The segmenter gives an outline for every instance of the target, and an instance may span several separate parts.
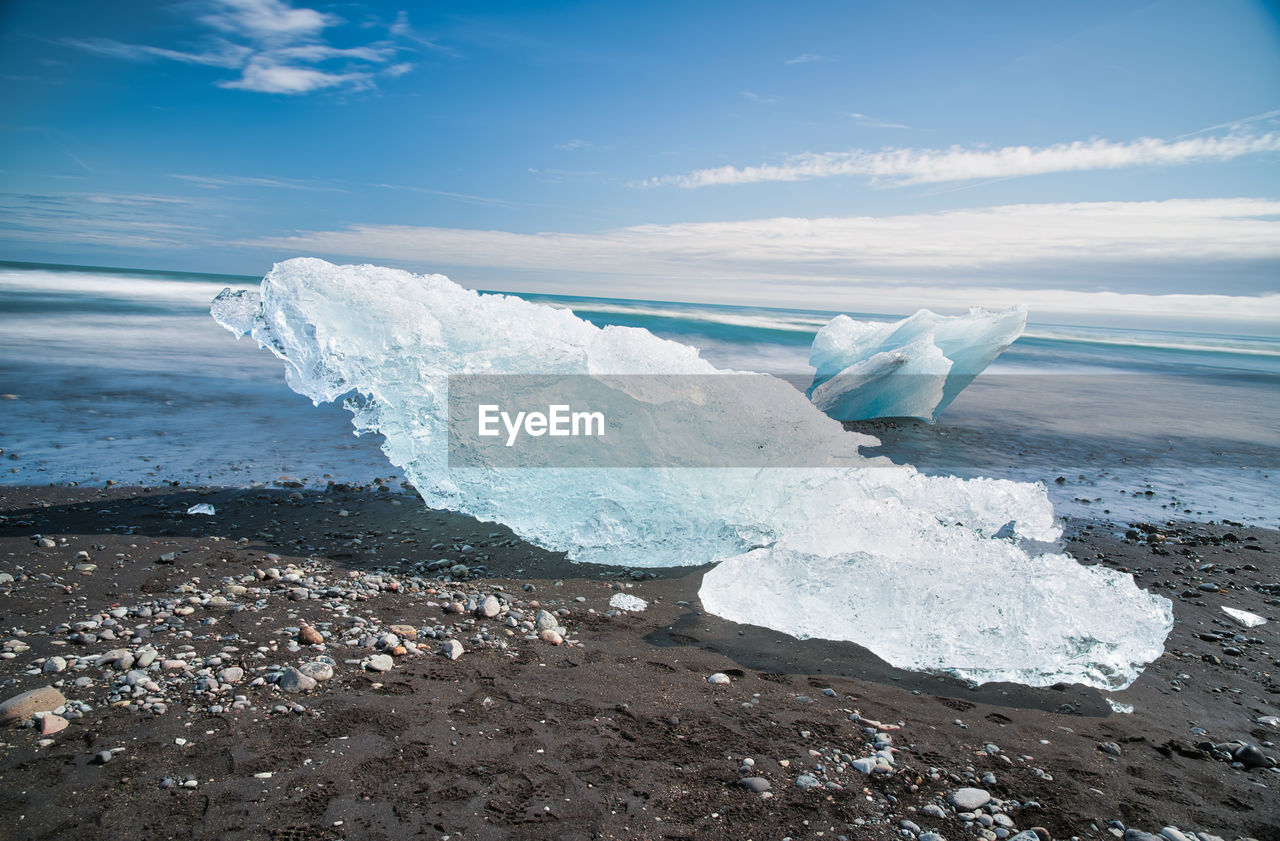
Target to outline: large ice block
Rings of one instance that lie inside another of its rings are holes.
[[[505,524],[526,539],[580,561],[640,566],[724,563],[705,580],[701,595],[708,607],[724,615],[804,635],[857,640],[895,664],[955,673],[973,680],[1078,681],[1114,689],[1127,685],[1159,651],[1171,625],[1168,601],[1138,589],[1129,577],[1081,566],[1065,556],[1031,554],[1002,536],[1048,541],[1060,536],[1044,487],[1002,480],[932,477],[878,460],[855,461],[854,467],[676,468],[459,468],[448,461],[448,374],[720,375],[693,349],[634,328],[596,327],[571,313],[511,297],[470,292],[440,275],[421,276],[376,266],[335,266],[317,259],[295,259],[274,266],[257,294],[225,292],[213,303],[213,316],[236,335],[248,334],[285,361],[288,385],[316,402],[344,399],[358,433],[381,433],[384,451],[430,505]],[[875,439],[846,432],[786,383],[769,380],[763,390],[695,389],[708,423],[717,418],[728,441],[749,444],[762,430],[798,452],[846,449]],[[866,623],[847,611],[816,612],[806,595],[817,591],[845,606],[891,603],[907,591],[917,594],[902,610],[929,603],[928,622]],[[996,596],[989,618],[962,648],[972,609]],[[849,562],[849,558],[874,558],[874,568]],[[1119,610],[1128,610],[1133,622],[1115,622]],[[657,400],[638,387],[630,398]],[[1031,618],[1037,621],[1031,633],[1019,625]],[[940,624],[955,628],[940,640]]]
[[[977,375],[1016,340],[1026,326],[1027,308],[1021,305],[997,312],[974,307],[966,316],[944,317],[925,309],[899,322],[862,322],[840,314],[818,332],[811,348],[810,364],[816,369],[813,382],[807,392],[813,404],[831,417],[843,421],[887,417],[912,417],[933,421]]]

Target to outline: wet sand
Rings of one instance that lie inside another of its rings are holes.
[[[1114,714],[1103,693],[1083,687],[966,686],[954,680],[893,669],[857,645],[791,637],[706,615],[696,599],[702,569],[632,570],[575,564],[518,540],[501,527],[423,508],[415,497],[372,488],[254,489],[0,487],[0,572],[15,579],[0,586],[0,700],[51,684],[88,710],[45,738],[30,720],[0,730],[0,838],[86,837],[263,839],[414,838],[901,838],[901,821],[946,838],[1012,836],[1032,828],[1053,838],[1113,838],[1109,822],[1157,834],[1166,825],[1227,838],[1280,839],[1280,771],[1230,761],[1238,740],[1274,760],[1280,727],[1258,721],[1279,714],[1280,533],[1228,524],[1117,529],[1071,520],[1065,546],[1076,558],[1126,569],[1173,602],[1177,624],[1161,656],[1130,689],[1110,696],[1135,712]],[[334,676],[304,691],[286,692],[275,682],[285,667],[331,658]],[[610,612],[609,599],[622,591],[650,602],[644,613]],[[561,645],[546,641],[530,625],[544,609],[564,633]],[[1244,629],[1220,611],[1224,605],[1263,615],[1268,624]],[[977,812],[950,802],[966,786],[994,798]],[[890,747],[893,763],[866,774],[855,763]],[[121,649],[131,657],[156,651],[147,667],[100,656]],[[458,640],[466,651],[454,661],[439,652],[442,639]],[[740,783],[748,776],[769,782],[763,796]],[[213,517],[185,513],[198,502],[216,507]],[[321,643],[298,642],[304,627],[318,632]],[[482,615],[491,595],[497,615]]]

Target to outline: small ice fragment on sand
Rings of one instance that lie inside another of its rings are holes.
[[[187,514],[190,515],[198,514],[209,515],[214,515],[216,512],[215,508],[211,505],[206,503],[201,503],[192,506],[187,509]]]
[[[1257,627],[1265,623],[1267,620],[1259,615],[1246,611],[1223,606],[1222,611],[1239,624],[1247,628]]]
[[[1113,712],[1123,714],[1132,714],[1134,710],[1133,705],[1120,703],[1110,698],[1106,698],[1107,702]]]
[[[646,601],[638,597],[628,594],[619,592],[613,595],[609,602],[610,606],[621,610],[633,612],[639,612],[645,610],[649,604]]]

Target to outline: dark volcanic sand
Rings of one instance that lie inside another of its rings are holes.
[[[636,582],[626,570],[577,565],[513,539],[502,527],[423,509],[414,497],[369,491],[212,490],[48,487],[0,489],[0,570],[17,580],[0,588],[0,638],[16,656],[0,660],[1,699],[60,681],[67,697],[93,706],[41,748],[38,727],[0,730],[0,838],[378,838],[900,838],[900,818],[950,839],[979,836],[947,806],[945,818],[919,811],[965,785],[987,789],[1019,831],[1039,826],[1055,837],[1110,837],[1108,821],[1156,833],[1167,825],[1234,838],[1280,839],[1280,771],[1232,766],[1195,745],[1247,741],[1273,758],[1279,729],[1255,720],[1280,714],[1277,532],[1220,525],[1161,528],[1168,540],[1128,539],[1105,527],[1073,521],[1067,547],[1076,557],[1140,571],[1139,582],[1173,599],[1177,624],[1163,656],[1115,700],[1135,706],[1133,715],[1112,714],[1102,694],[1076,686],[1036,690],[999,684],[978,688],[892,669],[856,645],[798,640],[706,616],[696,598],[701,569],[658,570]],[[162,715],[110,702],[122,673],[104,666],[40,675],[44,657],[87,657],[147,643],[160,651],[149,672],[168,708]],[[439,641],[423,638],[384,675],[364,670],[358,662],[378,651],[342,645],[354,623],[333,608],[340,602],[379,634],[392,624],[453,628],[468,651],[454,662],[438,653]],[[526,630],[441,609],[458,593],[488,595],[495,584],[518,611],[568,609],[560,619],[573,646],[525,639]],[[58,625],[93,618],[112,608],[216,595],[232,604],[197,604],[181,621],[128,614],[117,627],[153,629],[148,639],[76,643]],[[336,662],[335,677],[299,695],[249,681],[327,653]],[[292,585],[254,573],[293,564],[362,599],[288,598]],[[894,772],[865,775],[847,761],[871,755],[874,730],[849,718],[854,711],[883,725],[897,751]],[[221,650],[223,667],[243,666],[243,682],[211,693],[197,689],[198,667]],[[652,604],[647,612],[607,616],[609,596],[626,587]],[[443,558],[485,568],[464,581],[411,566]],[[189,645],[196,665],[169,684],[159,663]],[[772,797],[753,794],[739,784],[744,756],[772,786]],[[1219,610],[1223,604],[1263,615],[1270,622],[1253,630],[1236,626]],[[303,621],[326,633],[325,645],[289,650]],[[805,772],[841,788],[799,789],[795,779]],[[217,506],[215,517],[184,514],[196,501]],[[505,650],[471,641],[482,629]],[[706,682],[714,671],[731,676],[728,687]],[[80,550],[97,569],[76,570]],[[119,749],[104,765],[94,755]]]

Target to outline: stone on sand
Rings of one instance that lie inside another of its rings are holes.
[[[463,645],[458,640],[445,640],[440,647],[440,653],[452,660],[458,659],[465,651]]]
[[[311,690],[316,686],[317,681],[313,678],[308,676],[294,667],[290,667],[285,669],[277,684],[285,692],[293,693]]]
[[[47,736],[55,734],[67,728],[69,721],[63,717],[52,713],[48,713],[40,720],[40,731],[42,736]]]
[[[317,681],[323,681],[331,679],[335,673],[331,664],[321,661],[308,661],[297,668],[303,674]]]
[[[0,725],[24,721],[37,712],[48,712],[65,705],[66,699],[59,690],[51,686],[45,686],[12,697],[0,704]]]

